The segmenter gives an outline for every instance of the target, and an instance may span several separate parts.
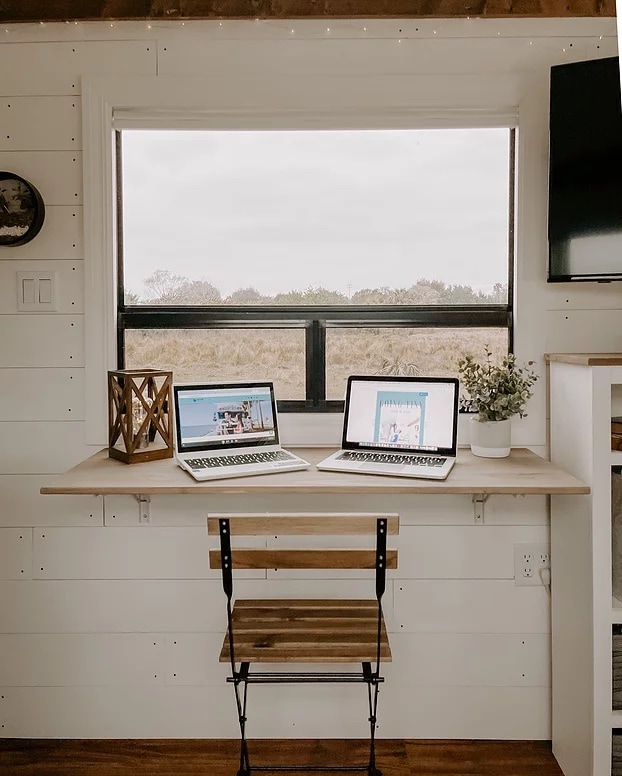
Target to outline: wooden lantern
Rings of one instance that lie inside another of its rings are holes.
[[[143,462],[173,457],[172,404],[172,372],[145,369],[143,370],[121,370],[108,372],[109,456],[127,463]]]

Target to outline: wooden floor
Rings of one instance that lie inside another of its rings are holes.
[[[0,739],[0,775],[10,776],[236,776],[237,764],[237,741],[184,739],[166,740],[45,740]],[[380,740],[377,747],[377,765],[385,776],[563,776],[552,754],[549,742],[535,741],[500,742],[496,741]],[[256,756],[256,763],[313,765],[329,762],[333,764],[356,764],[366,762],[367,742],[335,740],[309,740],[269,741],[250,741],[250,757]]]

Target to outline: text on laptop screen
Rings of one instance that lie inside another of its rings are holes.
[[[452,381],[443,382],[372,380],[358,380],[354,378],[351,382],[344,442],[349,445],[409,451],[426,451],[435,452],[441,449],[451,449],[454,444],[457,383]]]
[[[177,388],[177,420],[179,448],[183,450],[214,448],[225,446],[240,446],[260,444],[274,444],[278,442],[271,386],[262,385],[251,387],[193,387],[186,390],[181,386]]]

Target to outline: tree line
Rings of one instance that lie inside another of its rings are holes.
[[[475,290],[467,285],[447,284],[439,280],[420,279],[410,287],[398,288],[381,287],[361,289],[349,295],[319,286],[310,286],[302,290],[292,290],[272,296],[262,294],[252,287],[241,288],[224,297],[215,285],[206,279],[194,280],[159,268],[144,281],[147,294],[143,298],[127,289],[124,295],[126,305],[302,305],[473,305],[506,304],[508,300],[508,284],[495,283],[490,294]]]

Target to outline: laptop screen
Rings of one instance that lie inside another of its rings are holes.
[[[450,455],[456,455],[459,381],[455,378],[376,376],[353,376],[348,378],[342,447],[348,449],[387,450],[405,452],[429,452]]]
[[[278,444],[278,430],[273,385],[269,382],[186,385],[175,385],[173,389],[175,407],[177,452],[205,451],[218,449]]]

